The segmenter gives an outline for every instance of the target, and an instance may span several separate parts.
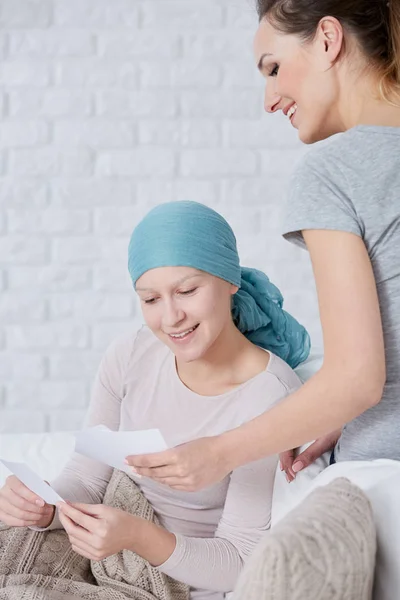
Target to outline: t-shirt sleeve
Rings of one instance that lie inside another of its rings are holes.
[[[345,174],[348,169],[340,159],[326,147],[309,152],[300,162],[292,178],[285,209],[283,225],[283,237],[289,241],[305,247],[302,231],[312,229],[348,232],[363,237],[363,225],[357,214],[354,202],[355,186],[350,184],[348,175]]]

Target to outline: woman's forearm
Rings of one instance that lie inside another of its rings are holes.
[[[310,441],[341,427],[361,414],[366,410],[380,401],[384,385],[379,379],[375,385],[360,377],[346,377],[338,371],[323,368],[300,388],[270,410],[245,424],[220,436],[220,452],[229,457],[231,470],[247,463],[300,446]]]
[[[175,535],[154,523],[138,517],[134,517],[132,523],[133,527],[131,536],[132,542],[128,549],[137,554],[149,562],[153,566],[159,566],[168,560],[173,553],[176,545],[176,540]]]
[[[176,536],[165,529],[151,522],[137,517],[133,517],[131,539],[133,540],[128,549],[134,552],[146,560],[154,567],[159,567],[161,571],[169,576],[190,586],[227,592],[231,591],[243,566],[243,559],[234,544],[228,540],[220,538],[193,538],[180,535]]]
[[[169,560],[159,566],[159,570],[165,574],[192,587],[228,593],[233,590],[244,564],[244,559],[234,541],[219,537],[205,538],[195,538],[177,534],[177,546]]]

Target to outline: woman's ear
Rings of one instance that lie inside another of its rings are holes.
[[[338,58],[344,46],[344,34],[342,24],[334,17],[327,16],[320,20],[315,37],[315,42],[319,51],[319,56],[321,61],[326,68],[326,70],[334,64]]]
[[[239,288],[239,287],[232,284],[231,285],[231,292],[230,292],[232,296],[236,294],[238,292]]]

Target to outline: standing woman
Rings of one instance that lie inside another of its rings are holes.
[[[307,463],[306,453],[293,463],[289,451],[315,438],[314,457],[336,444],[333,460],[400,459],[400,261],[400,0],[258,0],[260,24],[255,37],[256,62],[266,81],[265,108],[268,113],[283,111],[303,142],[309,144],[332,138],[310,150],[302,161],[292,180],[284,232],[285,238],[307,248],[311,257],[317,289],[324,342],[324,365],[305,385],[267,413],[236,429],[214,437],[201,439],[154,456],[130,457],[130,463],[143,473],[167,484],[191,490],[208,486],[238,466],[277,452],[284,452],[282,460],[289,479]]]

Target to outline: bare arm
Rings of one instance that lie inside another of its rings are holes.
[[[378,299],[372,267],[363,241],[354,234],[332,231],[321,231],[311,230],[303,233],[311,257],[317,289],[324,344],[324,362],[322,368],[301,388],[270,411],[235,431],[225,434],[227,443],[232,449],[239,464],[273,453],[299,446],[311,440],[337,429],[380,401],[385,380],[384,344]],[[251,446],[247,443],[249,439],[253,439]]]

